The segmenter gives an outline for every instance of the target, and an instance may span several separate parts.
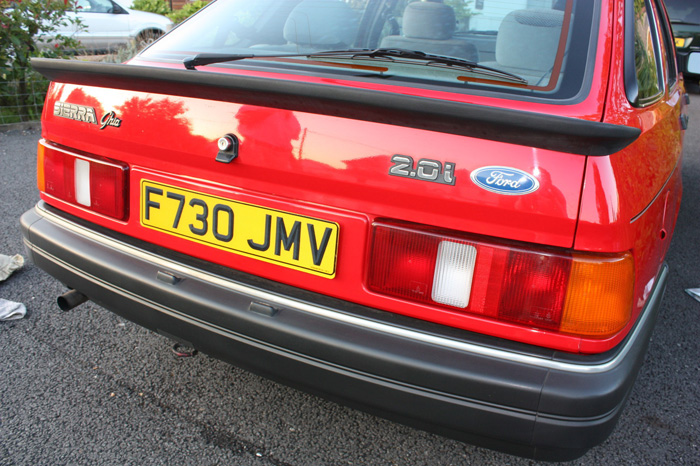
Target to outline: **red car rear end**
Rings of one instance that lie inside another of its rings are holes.
[[[75,290],[68,298],[84,295],[130,320],[250,370],[386,417],[515,454],[546,459],[572,459],[606,438],[613,428],[643,360],[668,273],[663,261],[673,232],[681,195],[680,162],[685,100],[665,11],[658,1],[551,1],[535,9],[496,0],[477,1],[471,10],[460,1],[434,2],[304,0],[230,1],[219,0],[125,65],[34,60],[35,68],[53,80],[45,105],[39,153],[40,204],[23,216],[25,240],[34,262]]]

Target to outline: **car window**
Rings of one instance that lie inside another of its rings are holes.
[[[412,66],[404,60],[384,59],[382,65],[386,69],[381,76],[385,81],[439,82],[462,87],[466,85],[497,88],[504,92],[543,94],[564,98],[577,94],[582,87],[592,45],[592,34],[596,2],[591,0],[470,0],[417,1],[405,0],[231,0],[214,2],[145,52],[143,58],[179,60],[200,53],[271,55],[312,53],[334,50],[383,48],[416,51],[479,63],[480,68],[472,72],[463,68],[427,66],[425,62]],[[266,66],[293,66],[288,61],[268,62]],[[505,73],[517,76],[519,80],[509,79]],[[323,66],[318,59],[313,66]],[[497,71],[488,73],[484,67]]]
[[[666,83],[669,88],[673,87],[677,79],[677,69],[674,40],[672,32],[669,27],[663,6],[659,0],[654,0],[654,6],[657,13],[658,23],[661,39],[663,44],[664,60],[666,64],[665,69],[666,73]]]
[[[82,13],[112,13],[114,8],[113,4],[108,0],[78,0],[76,4],[78,11]]]
[[[662,90],[660,61],[658,51],[658,39],[655,33],[653,11],[647,0],[634,0],[634,57],[636,77],[638,89],[638,104],[644,105],[653,101],[660,96]]]
[[[666,0],[665,3],[668,14],[671,21],[688,23],[693,24],[700,24],[700,3],[696,0]]]

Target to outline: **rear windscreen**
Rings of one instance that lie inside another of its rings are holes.
[[[580,92],[592,65],[597,29],[596,2],[592,0],[465,0],[421,1],[399,0],[228,0],[214,2],[143,53],[140,58],[151,60],[181,61],[188,57],[204,53],[253,55],[257,58],[225,62],[218,66],[255,66],[301,73],[333,73],[386,82],[425,84],[534,95],[553,98],[571,98]],[[376,50],[375,49],[412,52],[456,59],[461,62],[410,58],[399,56],[353,56],[319,57],[313,55],[331,51]]]

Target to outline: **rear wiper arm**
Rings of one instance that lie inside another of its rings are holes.
[[[527,80],[514,74],[501,70],[483,65],[473,61],[452,57],[431,54],[423,52],[397,48],[380,48],[376,49],[353,49],[301,54],[282,54],[268,55],[203,53],[187,58],[182,62],[187,69],[194,70],[198,66],[255,58],[276,58],[299,57],[318,58],[331,57],[352,59],[356,58],[385,59],[392,61],[400,59],[426,62],[426,65],[442,65],[448,67],[457,67],[503,77],[516,82],[527,84]]]
[[[262,58],[260,59],[269,58],[308,57],[337,56],[344,56],[355,52],[346,50],[344,51],[336,51],[320,52],[312,54],[270,54],[266,55],[244,54],[201,53],[183,60],[183,65],[188,69],[193,70],[197,67],[207,65],[247,59]],[[364,52],[366,49],[358,49],[357,52]]]
[[[327,57],[352,55],[358,52],[362,53],[370,51],[369,49],[358,49],[354,50],[332,51],[314,53],[312,54],[307,53],[303,54],[272,54],[266,55],[244,54],[201,53],[183,60],[183,65],[188,69],[193,70],[197,67],[207,65],[247,59],[262,58],[277,58],[300,57]]]
[[[186,69],[193,70],[198,66],[204,66],[206,65],[253,58],[257,56],[253,54],[229,54],[207,53],[200,53],[195,56],[184,59],[183,64]]]

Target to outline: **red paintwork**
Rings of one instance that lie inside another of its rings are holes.
[[[627,330],[632,326],[647,299],[669,246],[680,205],[681,191],[681,142],[683,135],[680,122],[684,92],[681,80],[658,102],[642,109],[629,106],[625,93],[623,74],[619,72],[610,83],[609,101],[604,116],[604,122],[639,127],[643,134],[635,143],[610,157],[588,159],[575,248],[592,251],[632,251],[634,255],[636,276],[633,318]],[[623,70],[623,24],[624,3],[618,2],[616,6],[616,22],[613,37],[612,69]],[[594,351],[600,346],[587,342],[581,349]]]
[[[123,161],[130,165],[130,217],[122,223],[42,195],[43,200],[68,212],[113,230],[250,273],[357,303],[447,325],[565,351],[589,353],[609,350],[625,336],[631,325],[609,340],[592,340],[532,329],[370,293],[364,286],[372,221],[379,218],[411,221],[475,234],[581,251],[617,252],[631,250],[636,262],[635,318],[642,308],[670,241],[680,198],[680,142],[677,138],[682,90],[679,84],[665,100],[647,109],[633,109],[625,98],[623,78],[622,2],[604,1],[596,60],[597,70],[588,96],[575,106],[540,104],[406,87],[397,91],[396,86],[208,67],[212,72],[245,74],[382,90],[574,117],[640,127],[643,133],[639,140],[619,153],[606,157],[587,157],[459,136],[305,113],[179,97],[53,83],[47,97],[41,133],[46,140],[84,152]],[[336,279],[330,280],[232,254],[140,227],[139,222],[139,184],[142,177],[232,199],[336,222],[341,226]],[[489,165],[511,166],[536,175],[541,189],[527,196],[504,196],[488,192],[467,181],[472,170]],[[457,183],[454,187],[387,176],[393,154],[455,162]],[[103,129],[52,115],[54,101],[93,106],[99,115],[114,109],[123,122],[120,128]],[[242,156],[229,166],[215,162],[216,140],[228,132],[240,136]],[[133,61],[134,65],[177,66]]]

